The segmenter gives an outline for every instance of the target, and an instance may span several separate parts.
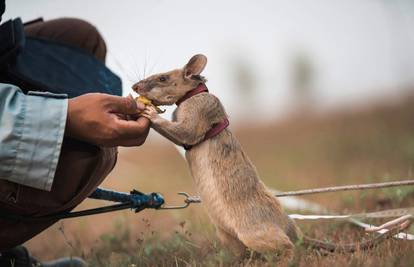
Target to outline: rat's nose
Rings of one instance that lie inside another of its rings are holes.
[[[138,83],[135,83],[132,87],[132,88],[135,92],[139,92],[141,88],[139,81]]]

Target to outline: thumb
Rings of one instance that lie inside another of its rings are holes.
[[[146,109],[144,108],[146,107],[145,104],[141,103],[143,102],[136,101],[132,95],[130,94],[126,97],[132,100],[136,103],[138,111],[140,112]]]
[[[136,101],[130,96],[126,97],[110,96],[109,100],[110,102],[111,111],[115,113],[119,113],[127,115],[134,115],[139,113],[146,107],[142,108],[141,106],[138,106]]]

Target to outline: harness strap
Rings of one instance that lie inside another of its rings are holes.
[[[200,83],[197,87],[189,91],[175,103],[178,107],[181,103],[195,95],[205,92],[209,93],[208,89],[204,83]]]
[[[229,126],[229,122],[228,118],[225,118],[224,120],[220,122],[213,125],[211,129],[207,131],[203,139],[203,140],[196,144],[191,145],[183,144],[183,146],[185,150],[189,150],[193,147],[209,139],[214,137],[220,133]],[[208,89],[204,83],[200,83],[197,87],[189,91],[181,98],[176,102],[177,107],[178,106],[183,102],[195,95],[206,92],[209,93]]]
[[[220,133],[229,126],[229,121],[226,117],[224,120],[216,124],[214,124],[212,128],[208,131],[206,133],[203,139],[203,140],[196,144],[192,145],[188,145],[184,144],[183,146],[185,150],[189,150],[193,147],[209,139],[214,137]]]

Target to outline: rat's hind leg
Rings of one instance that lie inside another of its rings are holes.
[[[280,259],[279,263],[282,267],[286,265],[293,259],[294,253],[294,244],[290,240],[283,230],[276,225],[259,225],[257,226],[253,226],[249,229],[242,229],[244,231],[238,232],[238,236],[245,246],[254,251],[261,253],[276,253]]]
[[[246,250],[246,246],[235,236],[231,235],[225,231],[218,227],[217,226],[216,231],[217,235],[223,246],[228,248],[237,256],[242,256]]]

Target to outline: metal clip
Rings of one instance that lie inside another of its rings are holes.
[[[200,197],[196,196],[190,196],[188,193],[184,192],[179,192],[177,194],[185,197],[183,205],[169,206],[162,206],[158,209],[182,209],[187,208],[190,204],[195,203],[201,203],[201,201]]]

